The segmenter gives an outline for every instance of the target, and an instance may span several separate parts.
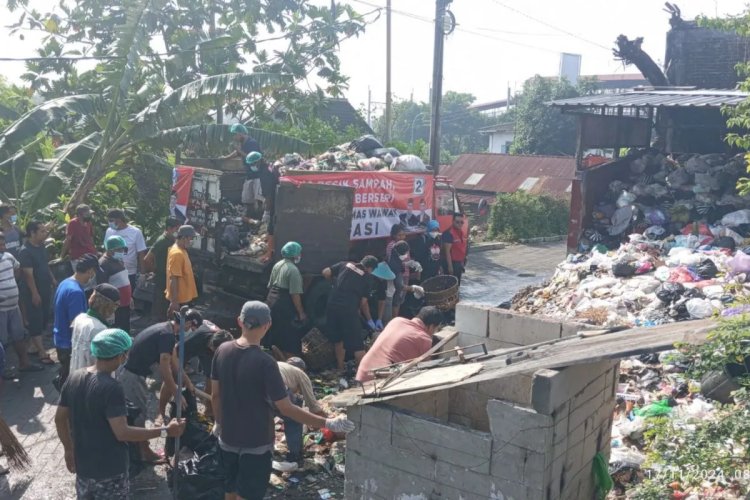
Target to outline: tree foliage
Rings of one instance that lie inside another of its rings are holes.
[[[565,200],[542,195],[534,195],[520,190],[513,193],[504,193],[498,194],[495,204],[492,205],[489,222],[489,236],[494,239],[501,239],[505,241],[517,241],[521,239],[555,236],[566,234],[568,230],[569,214],[569,203]]]
[[[576,123],[574,117],[562,114],[559,110],[546,105],[551,100],[575,97],[591,93],[594,87],[593,81],[582,80],[576,88],[564,79],[545,78],[537,75],[524,83],[523,91],[517,99],[515,106],[515,135],[511,150],[511,154],[562,155],[574,155],[576,147]]]
[[[480,129],[492,123],[492,121],[475,110],[469,109],[475,100],[474,96],[468,93],[449,91],[443,97],[441,112],[441,161],[450,162],[453,157],[465,153],[485,151],[487,146],[487,137],[480,135]],[[418,141],[429,142],[431,109],[429,103],[409,101],[398,101],[393,104],[391,134],[392,141],[404,144],[414,144]],[[385,136],[385,127],[384,116],[376,118],[374,129],[379,136]]]

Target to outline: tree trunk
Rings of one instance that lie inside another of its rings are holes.
[[[664,87],[670,85],[667,77],[661,69],[646,52],[642,50],[641,46],[643,41],[642,36],[631,41],[624,34],[617,37],[617,48],[613,50],[613,54],[618,60],[622,60],[625,64],[632,64],[636,66],[647,80],[655,87]]]

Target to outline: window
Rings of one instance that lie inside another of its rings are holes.
[[[533,177],[528,177],[517,189],[527,191],[533,188],[535,184],[539,181],[539,178]]]
[[[485,174],[476,173],[472,173],[464,182],[465,185],[470,185],[474,186],[478,184],[482,179],[485,175]]]

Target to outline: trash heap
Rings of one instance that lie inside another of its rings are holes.
[[[371,135],[365,135],[354,141],[333,147],[324,153],[307,159],[298,153],[292,153],[284,155],[273,164],[273,168],[278,170],[283,175],[288,171],[413,171],[427,171],[426,167],[420,158],[414,155],[402,155],[396,148],[386,148],[378,139]]]
[[[721,477],[713,468],[717,464],[705,464],[705,470],[696,471],[681,469],[672,464],[649,460],[649,441],[643,435],[653,431],[659,419],[668,419],[669,425],[686,431],[685,435],[689,440],[698,425],[718,420],[719,416],[715,402],[701,395],[700,383],[688,379],[685,374],[689,361],[676,351],[658,354],[648,354],[621,361],[616,405],[613,421],[609,472],[615,486],[608,498],[631,498],[631,491],[646,480],[652,480],[672,491],[670,496],[664,492],[658,497],[666,498],[696,500],[707,498],[735,499],[744,498],[740,493],[747,490],[750,477]],[[727,453],[731,453],[732,443],[726,443]],[[679,447],[681,443],[675,442],[674,446]],[[722,445],[718,442],[709,445]]]
[[[540,314],[605,326],[651,326],[675,321],[704,318],[724,309],[738,297],[750,295],[750,286],[747,282],[750,265],[750,198],[737,196],[735,186],[745,167],[743,156],[705,155],[680,156],[675,159],[656,153],[648,152],[631,158],[625,180],[613,180],[598,202],[591,217],[592,226],[585,230],[580,242],[582,253],[570,256],[558,266],[552,279],[542,287],[525,289],[514,297],[511,308],[523,313]]]

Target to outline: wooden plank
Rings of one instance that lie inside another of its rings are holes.
[[[401,393],[458,382],[478,373],[482,368],[482,363],[470,363],[468,364],[443,367],[416,372],[412,375],[402,377],[396,380],[386,387],[379,390],[380,395]]]

